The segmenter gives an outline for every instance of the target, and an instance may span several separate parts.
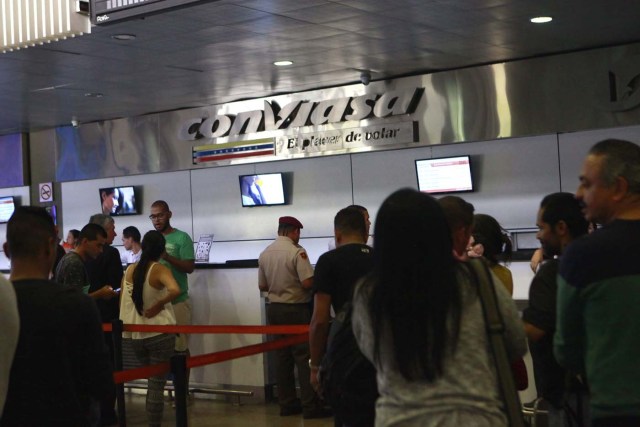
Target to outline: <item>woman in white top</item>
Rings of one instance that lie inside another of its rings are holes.
[[[123,278],[120,305],[120,318],[124,324],[147,325],[176,325],[176,320],[171,302],[181,293],[179,287],[170,270],[158,262],[165,249],[165,237],[156,230],[147,232],[142,241],[142,253],[140,261],[128,267]],[[143,366],[167,362],[174,353],[175,335],[156,332],[123,332],[123,338],[131,338],[136,356]],[[166,379],[164,375],[149,377],[146,406],[150,426],[160,426],[164,404],[163,393]]]

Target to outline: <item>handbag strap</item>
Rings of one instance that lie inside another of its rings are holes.
[[[481,259],[474,259],[466,263],[476,283],[482,307],[491,349],[495,360],[499,387],[503,400],[510,427],[525,427],[520,399],[516,387],[505,343],[505,330],[504,321],[498,307],[493,280],[486,264]]]

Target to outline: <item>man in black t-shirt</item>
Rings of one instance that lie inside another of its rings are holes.
[[[557,284],[556,280],[559,264],[558,259],[551,259],[542,265],[532,281],[529,292],[529,306],[523,311],[523,318],[532,356],[536,386],[539,397],[543,397],[551,406],[549,410],[550,425],[568,425],[564,408],[566,404],[568,391],[566,384],[568,379],[565,371],[557,362],[553,354],[553,338],[556,326],[556,302]],[[553,193],[543,198],[537,215],[538,237],[545,255],[551,257],[560,256],[566,247],[575,239],[587,233],[588,224],[582,213],[580,204],[571,193]]]
[[[358,280],[369,272],[372,266],[372,249],[365,244],[367,238],[365,218],[358,208],[348,207],[338,212],[334,220],[334,229],[337,248],[324,254],[319,258],[314,271],[314,309],[310,326],[310,355],[311,383],[316,389],[318,385],[318,367],[326,349],[329,327],[331,306],[337,314],[345,303],[351,300],[354,286]]]
[[[85,426],[97,423],[96,414],[91,412],[91,401],[101,400],[113,387],[112,370],[102,332],[98,313],[93,300],[74,289],[48,280],[56,253],[57,239],[51,218],[44,208],[25,206],[17,208],[7,225],[7,238],[3,248],[11,261],[10,279],[15,289],[20,319],[20,330],[18,344],[11,369],[7,398],[0,426]]]

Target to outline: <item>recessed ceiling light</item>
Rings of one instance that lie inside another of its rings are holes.
[[[127,41],[134,40],[136,39],[136,35],[132,34],[113,34],[115,35],[111,35],[111,38],[116,40],[123,41]]]
[[[292,65],[293,63],[292,61],[288,60],[283,60],[281,61],[275,61],[273,64],[277,66],[285,66]]]
[[[104,96],[102,93],[85,93],[84,95],[85,97],[89,97],[100,98]]]
[[[548,16],[538,16],[540,17],[535,17],[530,19],[530,22],[535,23],[546,23],[551,22],[553,18]]]

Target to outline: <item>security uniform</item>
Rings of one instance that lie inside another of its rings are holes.
[[[262,252],[259,258],[259,284],[262,289],[268,288],[267,322],[272,325],[309,324],[311,317],[310,303],[312,295],[311,290],[302,288],[302,282],[313,277],[313,268],[304,249],[287,236],[278,236],[275,241]],[[309,344],[304,343],[277,350],[277,375],[278,397],[282,416],[300,412],[311,413],[317,409],[317,397],[309,382],[310,373],[308,364],[309,356]],[[301,391],[302,409],[296,397],[294,363],[297,368]],[[302,229],[302,224],[293,217],[282,217],[279,223],[293,225]]]

